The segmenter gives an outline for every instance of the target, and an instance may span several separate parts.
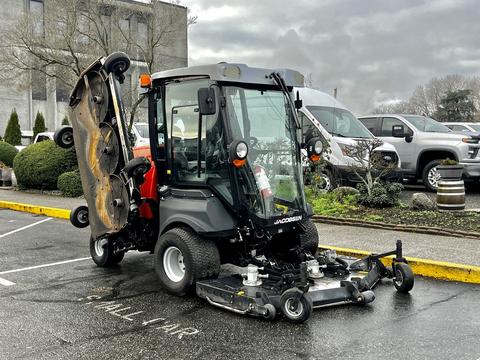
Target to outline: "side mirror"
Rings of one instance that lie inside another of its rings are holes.
[[[198,91],[198,99],[199,111],[200,115],[213,115],[217,112],[216,111],[215,90],[211,87],[209,87],[209,88],[200,88]]]
[[[393,137],[402,138],[406,136],[405,132],[404,125],[393,125],[392,128],[392,135]]]

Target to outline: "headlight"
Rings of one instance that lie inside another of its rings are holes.
[[[248,153],[248,147],[246,143],[242,141],[241,141],[237,143],[235,151],[236,157],[237,159],[242,160],[246,158]]]
[[[470,144],[477,144],[479,143],[479,139],[477,138],[464,138],[463,137],[462,142]]]
[[[321,154],[323,151],[323,142],[321,140],[317,140],[314,145],[314,153],[317,155],[321,155]]]

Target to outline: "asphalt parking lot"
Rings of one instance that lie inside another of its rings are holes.
[[[319,359],[323,358],[372,359],[380,356],[397,359],[480,359],[480,313],[478,309],[480,286],[436,281],[418,278],[411,295],[403,295],[396,292],[388,280],[376,287],[376,301],[364,307],[348,306],[316,310],[308,322],[302,325],[294,325],[279,319],[273,323],[217,310],[196,297],[178,298],[167,294],[159,288],[153,269],[151,254],[129,252],[119,267],[111,269],[97,268],[89,258],[88,245],[89,231],[76,229],[66,221],[0,209],[0,358],[53,359],[128,359]]]

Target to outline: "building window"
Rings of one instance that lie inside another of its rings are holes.
[[[44,36],[44,5],[42,1],[34,0],[30,0],[30,12],[33,22],[33,31],[34,35],[39,36]]]
[[[127,39],[131,38],[130,37],[130,20],[128,19],[120,19],[119,22],[119,27],[123,37]]]
[[[32,73],[32,99],[35,100],[39,100],[43,101],[47,99],[46,80],[46,75],[40,72],[36,71],[35,71],[33,72]]]
[[[70,91],[65,85],[58,80],[57,79],[56,85],[57,83],[56,90],[56,101],[59,102],[67,102],[69,101],[69,97]]]
[[[147,46],[148,32],[148,28],[146,23],[142,22],[138,22],[138,44],[143,48],[145,48]]]

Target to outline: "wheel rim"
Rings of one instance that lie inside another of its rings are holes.
[[[77,215],[77,219],[80,223],[84,224],[88,222],[88,211],[84,210],[80,210]]]
[[[331,190],[331,181],[329,176],[325,174],[322,174],[321,176],[324,183],[322,189],[323,191],[327,192]]]
[[[294,305],[294,298],[290,298],[285,302],[284,307],[285,313],[289,316],[293,318],[296,318],[301,316],[303,312],[303,305],[301,301],[297,301],[297,305]]]
[[[104,247],[107,243],[107,240],[105,239],[101,239],[103,240],[99,240],[95,241],[94,247],[96,255],[100,257],[102,257],[104,254]]]
[[[176,247],[173,246],[166,249],[163,258],[163,266],[166,274],[169,279],[174,282],[181,282],[185,275],[185,267],[183,255],[181,251]]]
[[[434,167],[430,169],[428,173],[428,181],[431,186],[435,188],[439,187],[438,186],[438,182],[441,178],[440,174],[437,169],[437,167]]]
[[[66,145],[70,145],[72,142],[72,135],[67,132],[63,134],[61,138],[63,143]]]
[[[397,286],[401,286],[403,282],[403,275],[401,271],[400,270],[396,270],[395,283]]]

